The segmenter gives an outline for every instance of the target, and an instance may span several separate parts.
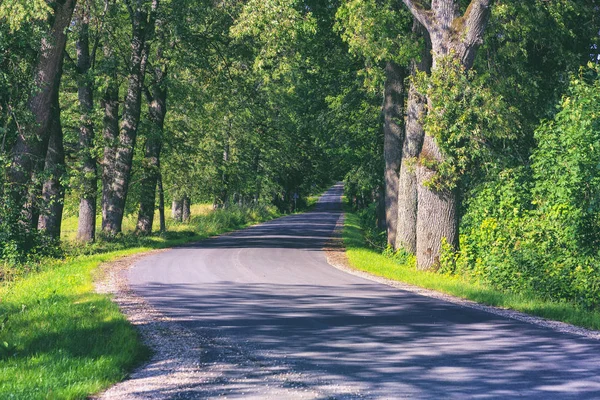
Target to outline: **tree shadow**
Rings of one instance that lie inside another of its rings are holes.
[[[599,342],[570,335],[437,300],[368,283],[331,286],[256,284],[251,285],[234,282],[220,282],[200,285],[151,285],[135,289],[176,322],[201,337],[206,347],[201,360],[204,365],[226,361],[232,365],[231,370],[220,371],[219,380],[180,389],[186,398],[203,398],[225,393],[234,397],[253,392],[269,376],[283,370],[298,374],[294,385],[319,392],[327,392],[326,387],[351,388],[337,392],[332,398],[502,398],[522,396],[529,398],[598,398],[600,390]],[[233,354],[224,353],[220,346],[224,341],[238,344]],[[265,367],[243,371],[244,359]],[[249,383],[239,384],[240,368]],[[235,381],[237,385],[225,385]]]

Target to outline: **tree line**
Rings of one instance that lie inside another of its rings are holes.
[[[170,202],[174,219],[188,219],[190,202],[211,202],[216,207],[268,203],[290,212],[298,194],[301,198],[320,184],[344,177],[347,195],[356,208],[370,209],[390,249],[415,256],[417,268],[472,276],[502,288],[536,290],[561,299],[594,299],[600,280],[596,261],[598,230],[595,157],[597,131],[593,95],[597,82],[598,3],[594,0],[552,1],[480,0],[196,0],[15,0],[0,4],[0,121],[2,141],[0,232],[4,259],[22,256],[60,236],[62,213],[79,216],[78,241],[87,242],[120,234],[124,215],[137,215],[137,234],[152,233],[155,210],[159,208],[159,230],[165,230],[165,202]],[[95,232],[97,215],[101,215],[101,232]]]

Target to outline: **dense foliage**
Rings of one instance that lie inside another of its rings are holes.
[[[461,274],[505,290],[529,290],[550,298],[573,301],[585,307],[597,307],[599,295],[598,246],[600,240],[599,199],[598,75],[595,66],[582,68],[597,53],[598,9],[596,0],[495,1],[473,63],[467,64],[450,53],[426,67],[430,40],[407,3],[384,0],[256,0],[242,1],[174,0],[123,2],[104,0],[78,0],[65,29],[55,29],[60,9],[58,2],[18,0],[0,4],[0,258],[6,267],[34,261],[44,255],[57,256],[61,218],[82,217],[84,200],[97,205],[87,223],[103,220],[101,232],[87,231],[89,239],[119,240],[123,216],[138,220],[135,230],[141,236],[153,231],[142,224],[155,209],[173,204],[175,219],[185,219],[177,210],[201,202],[222,208],[274,205],[283,213],[299,209],[313,190],[333,180],[345,179],[347,197],[363,214],[370,242],[382,247],[383,195],[386,183],[382,107],[386,64],[393,63],[406,73],[399,109],[408,115],[409,103],[421,98],[425,112],[413,117],[440,152],[404,158],[410,172],[423,167],[430,173],[419,189],[457,197],[456,214],[460,229],[460,247],[448,245],[437,266],[444,273]],[[47,131],[59,132],[63,158],[51,159],[56,153],[50,133],[35,133],[44,114],[33,104],[42,87],[35,78],[56,32],[67,32],[63,61],[53,71],[58,94],[46,104],[51,113]],[[39,151],[29,164],[23,161],[24,148]],[[58,231],[49,229],[44,217],[58,217]],[[122,208],[111,225],[106,214],[114,208]],[[460,12],[466,12],[474,2],[460,1]]]
[[[599,237],[598,202],[600,146],[599,82],[596,68],[582,70],[580,75],[573,79],[569,90],[562,100],[559,111],[553,119],[543,122],[535,132],[537,145],[531,157],[530,166],[503,170],[497,178],[479,186],[474,190],[463,220],[464,232],[461,238],[461,249],[455,260],[445,267],[455,268],[455,272],[479,278],[499,288],[517,291],[530,291],[552,299],[573,301],[588,307],[598,307],[600,303],[600,278],[598,244]]]

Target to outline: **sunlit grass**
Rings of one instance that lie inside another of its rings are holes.
[[[379,251],[368,247],[363,237],[359,219],[356,214],[347,211],[343,233],[343,239],[350,265],[355,268],[382,277],[441,292],[488,305],[512,309],[538,316],[596,330],[600,330],[600,311],[582,309],[570,303],[549,301],[542,299],[531,293],[511,293],[499,291],[476,282],[470,281],[459,277],[417,270],[414,259],[410,257],[402,262],[384,255]]]
[[[192,206],[192,218],[189,224],[171,222],[169,234],[144,237],[126,234],[111,241],[102,241],[86,246],[79,245],[67,250],[68,257],[64,260],[50,260],[11,281],[0,282],[0,399],[83,399],[123,379],[130,370],[148,356],[149,351],[141,345],[137,332],[126,320],[109,296],[96,294],[93,289],[93,271],[102,263],[157,248],[169,247],[223,233],[277,217],[277,212],[271,207],[237,208],[213,211],[206,205]],[[134,219],[129,219],[125,226],[132,232],[135,225]],[[76,226],[76,219],[66,218],[66,226]]]
[[[75,215],[64,216],[62,222],[61,239],[65,241],[75,241],[78,227],[78,217]],[[170,209],[165,209],[165,217],[166,226],[168,231],[181,231],[188,230],[189,228],[187,223],[180,223],[173,220],[170,216]],[[207,204],[195,204],[191,205],[190,210],[192,218],[209,214],[213,211],[212,204],[205,203]],[[137,214],[132,214],[124,216],[122,230],[124,234],[129,234],[134,232],[137,224]],[[96,231],[100,233],[101,227],[101,215],[98,215],[96,219]],[[159,214],[157,210],[154,217],[154,226],[156,230],[159,223]]]

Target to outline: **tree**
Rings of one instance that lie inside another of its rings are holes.
[[[47,36],[42,39],[39,50],[39,60],[35,69],[34,82],[34,90],[29,101],[29,108],[34,118],[34,122],[25,129],[20,130],[13,148],[12,163],[8,171],[9,193],[11,204],[18,209],[25,209],[27,223],[33,228],[37,228],[39,212],[35,203],[41,195],[41,187],[33,181],[33,175],[43,170],[44,162],[48,147],[53,119],[53,103],[56,99],[60,84],[64,51],[66,43],[66,29],[70,23],[75,5],[75,0],[67,0],[55,3],[53,19]],[[29,187],[33,188],[31,193]]]
[[[141,185],[140,206],[136,232],[143,234],[151,234],[155,208],[156,190],[160,172],[160,157],[163,144],[163,134],[165,117],[167,112],[167,81],[168,61],[165,56],[165,45],[164,28],[165,21],[156,22],[159,30],[158,37],[159,43],[156,50],[156,55],[151,72],[151,82],[150,89],[146,91],[149,117],[151,126],[150,130],[146,135],[145,152],[143,164],[143,175]]]
[[[94,126],[92,118],[94,107],[94,94],[93,79],[91,68],[97,46],[94,46],[92,55],[90,51],[90,42],[89,27],[91,15],[91,0],[84,0],[80,5],[77,26],[77,41],[76,45],[77,53],[78,96],[80,109],[79,148],[79,155],[81,166],[81,195],[79,207],[79,218],[77,236],[77,241],[88,242],[95,240],[97,181],[97,175],[96,158],[94,152]],[[108,5],[106,2],[105,11]]]
[[[456,187],[436,187],[430,184],[438,178],[437,165],[448,159],[434,135],[426,131],[416,168],[418,202],[416,228],[417,235],[416,251],[418,268],[423,269],[434,268],[438,263],[444,241],[456,249],[458,245],[458,191]],[[467,70],[472,67],[478,47],[481,45],[486,25],[489,18],[491,0],[472,0],[463,15],[460,14],[459,2],[452,0],[433,0],[429,8],[424,2],[413,0],[402,0],[412,14],[423,26],[429,34],[432,50],[432,71],[447,65],[444,60],[449,58],[458,61],[463,69]],[[428,97],[428,108],[443,107],[443,104],[433,104]]]
[[[103,231],[110,236],[121,232],[126,200],[127,196],[140,115],[141,111],[143,86],[148,58],[149,46],[149,41],[154,33],[157,8],[159,4],[158,0],[147,1],[136,0],[126,2],[132,25],[131,52],[128,83],[119,135],[114,155],[113,165],[106,183],[110,187],[105,191],[111,194],[102,199],[107,203],[103,207],[105,212],[102,224]]]

